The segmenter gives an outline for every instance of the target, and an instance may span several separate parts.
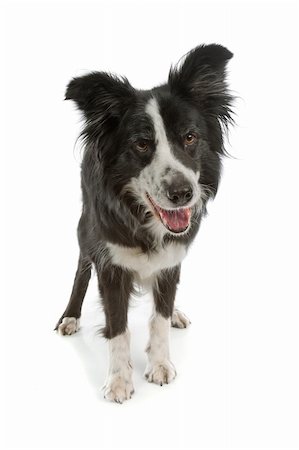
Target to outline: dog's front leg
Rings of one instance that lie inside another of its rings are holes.
[[[154,301],[154,312],[150,321],[150,336],[148,345],[146,351],[148,355],[148,363],[146,368],[145,375],[149,382],[153,382],[162,385],[170,382],[176,377],[176,370],[170,359],[169,342],[170,327],[173,310],[177,284],[179,280],[180,266],[165,270],[160,272],[155,281],[153,289]]]
[[[104,388],[104,395],[106,399],[120,403],[131,398],[134,391],[132,380],[132,366],[130,354],[130,335],[127,326],[127,315],[129,299],[132,289],[132,275],[128,272],[117,266],[109,266],[107,269],[98,271],[99,287],[103,302],[106,319],[106,325],[103,331],[104,336],[109,340],[109,366],[106,381]]]

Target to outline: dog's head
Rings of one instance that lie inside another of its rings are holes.
[[[225,67],[232,54],[224,47],[213,44],[196,48],[186,55],[182,63],[170,70],[168,82],[149,91],[135,90],[125,78],[119,78],[107,73],[97,72],[73,79],[68,86],[65,99],[73,99],[84,114],[86,122],[83,133],[89,153],[93,154],[93,160],[99,169],[99,173],[89,165],[89,170],[93,171],[93,181],[98,176],[102,183],[100,189],[107,190],[103,195],[110,198],[122,196],[137,206],[131,210],[138,216],[142,210],[143,217],[147,216],[148,224],[162,235],[166,233],[180,236],[189,230],[193,215],[197,215],[210,197],[216,194],[220,175],[221,157],[224,153],[222,131],[231,120],[231,108],[232,98],[227,89],[225,78]]]

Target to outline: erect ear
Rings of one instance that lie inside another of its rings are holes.
[[[126,78],[119,78],[113,75],[103,72],[93,72],[81,77],[75,78],[68,84],[65,96],[66,101],[70,99],[74,101],[78,107],[85,115],[87,119],[92,119],[99,116],[106,117],[120,117],[127,106],[134,96],[134,90]]]
[[[223,46],[215,44],[209,45],[201,45],[190,51],[185,57],[183,61],[170,70],[168,81],[171,91],[191,100],[212,115],[224,121],[230,120],[230,106],[232,102],[232,98],[227,89],[227,85],[225,81],[225,71],[227,62],[232,58],[233,54]]]

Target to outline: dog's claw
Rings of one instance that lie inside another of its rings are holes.
[[[176,371],[173,365],[170,361],[166,360],[162,363],[160,363],[155,365],[149,366],[146,370],[145,374],[145,378],[151,383],[155,383],[161,386],[163,386],[163,384],[169,384],[176,376]]]

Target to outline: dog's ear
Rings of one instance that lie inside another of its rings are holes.
[[[121,117],[125,109],[134,96],[134,90],[126,78],[119,78],[113,75],[103,72],[93,72],[84,76],[72,79],[68,85],[66,90],[65,99],[75,101],[76,105],[84,114],[87,119],[92,119],[100,116],[105,117],[109,116],[114,118]]]
[[[208,113],[215,117],[216,116],[225,123],[231,119],[230,114],[231,112],[230,107],[233,99],[231,95],[229,94],[225,80],[226,72],[226,65],[233,55],[230,51],[221,45],[212,44],[210,45],[202,45],[197,47],[191,51],[184,57],[183,62],[170,69],[168,82],[172,92],[190,100]]]

